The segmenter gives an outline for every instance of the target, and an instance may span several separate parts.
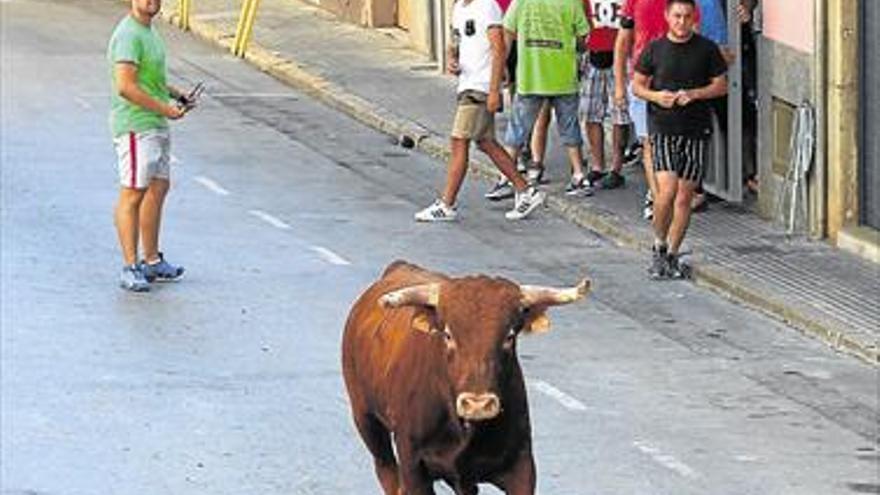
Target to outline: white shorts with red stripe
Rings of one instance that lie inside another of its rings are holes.
[[[163,179],[168,180],[170,176],[170,135],[168,129],[157,129],[138,133],[132,132],[118,136],[113,140],[117,156],[117,167],[121,187],[136,189],[146,189],[152,179]]]

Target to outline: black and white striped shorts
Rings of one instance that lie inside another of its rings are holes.
[[[665,171],[675,173],[681,179],[699,183],[703,179],[707,158],[707,153],[710,141],[706,138],[676,135],[652,134],[650,138],[652,146],[654,166],[654,171]]]

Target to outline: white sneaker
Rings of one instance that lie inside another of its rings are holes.
[[[534,187],[529,187],[526,191],[516,194],[515,200],[515,204],[513,209],[505,213],[505,217],[509,220],[518,220],[523,219],[529,215],[534,209],[543,204],[546,198],[546,193]]]
[[[652,194],[650,188],[646,193],[643,205],[643,216],[644,220],[649,221],[653,220],[653,199]]]
[[[414,215],[415,220],[419,222],[433,222],[452,221],[456,220],[457,212],[455,208],[447,206],[442,200],[437,199],[434,203]]]

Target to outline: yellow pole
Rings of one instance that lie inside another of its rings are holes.
[[[180,29],[186,30],[190,30],[190,20],[191,12],[192,0],[179,0],[179,15],[178,24]]]
[[[239,57],[243,57],[245,53],[251,37],[259,3],[259,0],[243,0],[241,14],[239,20],[233,45],[233,54]]]

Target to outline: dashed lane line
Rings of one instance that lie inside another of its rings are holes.
[[[587,411],[587,407],[577,399],[569,395],[547,382],[540,380],[532,380],[531,383],[534,388],[540,392],[555,400],[568,409],[574,411]]]
[[[222,196],[226,196],[230,195],[230,192],[224,188],[215,181],[207,177],[203,176],[196,176],[194,179],[195,181],[216,194]]]
[[[693,479],[697,477],[697,472],[692,468],[682,462],[670,454],[664,453],[658,448],[645,441],[637,440],[632,443],[638,450],[646,454],[659,464],[679,474],[684,477]]]
[[[250,214],[279,229],[284,230],[290,230],[292,227],[288,224],[282,220],[272,215],[261,210],[249,210]]]
[[[321,258],[331,264],[340,266],[344,266],[351,265],[351,262],[342,257],[329,249],[321,246],[311,246],[310,249],[317,253]]]

